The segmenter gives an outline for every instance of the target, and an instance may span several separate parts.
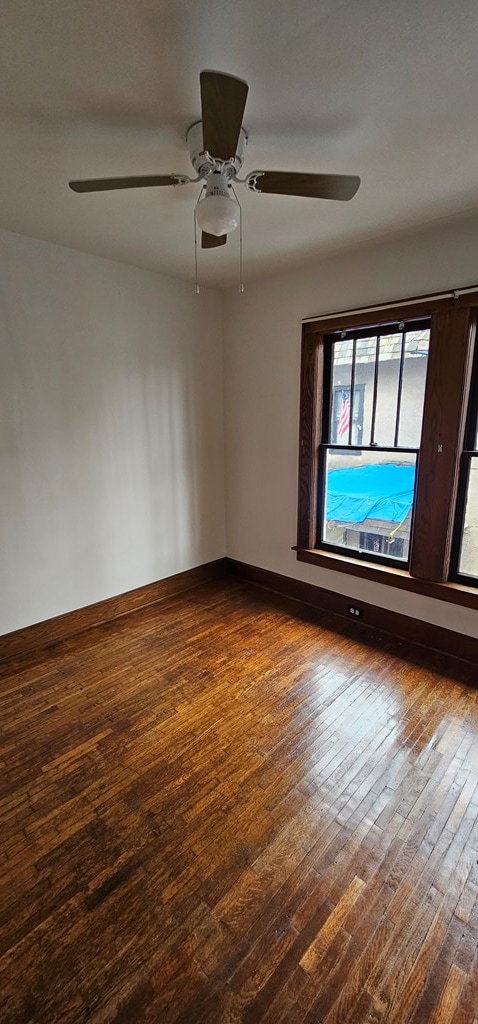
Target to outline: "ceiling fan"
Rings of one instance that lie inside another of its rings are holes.
[[[229,233],[237,228],[240,221],[240,206],[235,195],[234,184],[239,182],[252,192],[347,201],[354,196],[360,184],[359,176],[262,170],[251,171],[244,180],[237,177],[242,166],[248,137],[242,125],[248,90],[247,82],[230,75],[215,71],[203,70],[200,75],[201,107],[202,120],[193,124],[188,131],[187,140],[192,164],[197,174],[196,179],[182,174],[154,175],[70,181],[69,186],[75,192],[92,192],[143,187],[177,186],[203,181],[203,188],[196,209],[196,220],[202,232],[202,247],[208,249],[225,244]]]

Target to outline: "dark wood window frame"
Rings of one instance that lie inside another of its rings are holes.
[[[369,310],[355,311],[307,322],[303,325],[302,338],[297,556],[298,560],[478,610],[478,590],[450,580],[455,514],[473,360],[478,309],[478,289],[447,297],[431,295]],[[419,455],[409,570],[388,566],[316,548],[319,459],[322,424],[322,383],[324,376],[324,349],[326,336],[341,330],[380,325],[418,317],[431,317],[430,342],[421,442]]]
[[[368,453],[388,453],[391,461],[399,454],[412,457],[416,466],[419,448],[399,445],[399,432],[406,336],[408,332],[426,329],[429,333],[430,319],[421,317],[403,321],[388,322],[384,325],[375,325],[372,333],[368,327],[354,328],[345,332],[341,327],[322,339],[324,358],[322,397],[322,421],[320,431],[320,451],[318,455],[318,479],[317,534],[323,533],[323,519],[325,511],[327,470],[325,464],[328,455],[352,455],[362,456]],[[334,351],[335,345],[352,344],[350,390],[354,409],[357,389],[362,386],[356,383],[356,347],[364,337],[368,342],[371,333],[375,341],[374,378],[370,431],[370,437],[363,436],[361,443],[353,440],[351,429],[353,410],[350,414],[348,440],[344,448],[334,436],[331,427],[332,397],[336,389],[333,384]],[[394,422],[394,441],[389,437],[386,444],[375,442],[376,407],[379,381],[380,339],[390,335],[401,335],[401,350]],[[370,550],[365,555],[363,546],[354,550],[317,536],[317,549],[355,558],[407,569],[409,560],[400,560],[391,553],[374,554]],[[350,530],[360,531],[358,524],[351,525]]]

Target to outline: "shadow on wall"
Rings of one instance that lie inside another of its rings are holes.
[[[194,332],[195,297],[184,284],[13,235],[4,244],[5,265],[3,307],[0,311],[0,449],[2,480],[0,500],[0,634],[140,586],[223,555],[224,536],[221,368],[220,332],[214,332],[215,307],[205,296],[201,332]]]

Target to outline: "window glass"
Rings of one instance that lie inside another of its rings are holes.
[[[350,407],[351,387],[351,374],[353,341],[338,341],[333,345],[332,358],[332,393],[330,435],[334,443],[349,444]]]
[[[458,571],[461,574],[478,579],[478,456],[471,458],[469,472],[465,506],[464,526],[462,536]]]
[[[381,446],[394,446],[399,388],[400,359],[402,336],[398,334],[386,335],[380,338],[375,426],[374,443]]]
[[[373,384],[377,342],[376,337],[358,339],[356,343],[355,386],[354,390],[361,399],[361,423],[360,444],[370,445],[371,436]]]
[[[351,436],[350,445],[358,445],[362,444],[364,408],[364,384],[355,384],[353,400],[353,411],[351,407],[351,390],[350,386],[339,385],[333,389],[331,436],[332,443],[344,445],[349,445],[349,435]],[[352,419],[352,429],[350,433],[350,423]]]
[[[344,553],[364,552],[406,562],[408,558],[415,482],[416,453],[384,453],[377,451],[360,452],[357,459],[350,454],[330,450],[326,451],[326,466],[323,520],[323,538],[325,542],[344,549]]]
[[[406,332],[405,339],[399,431],[398,444],[403,447],[419,447],[420,443],[428,356],[429,336],[429,330]]]

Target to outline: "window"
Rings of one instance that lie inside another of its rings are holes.
[[[466,584],[478,586],[478,350],[475,359],[464,443],[464,449],[462,453],[460,482],[458,494],[453,562],[454,578]]]
[[[304,324],[302,345],[298,536],[298,559],[478,608],[478,594],[463,596],[466,586],[478,587],[478,401],[478,379],[478,357],[474,373],[474,386],[470,388],[478,301],[478,291],[469,289],[465,292],[413,300],[391,307],[336,315]],[[455,581],[455,590],[447,592],[435,585]]]
[[[323,422],[319,459],[318,526],[317,547],[349,551],[369,559],[407,564],[413,508],[416,466],[421,430],[430,329],[430,319],[378,326],[372,334],[369,329],[338,332],[324,337]]]

